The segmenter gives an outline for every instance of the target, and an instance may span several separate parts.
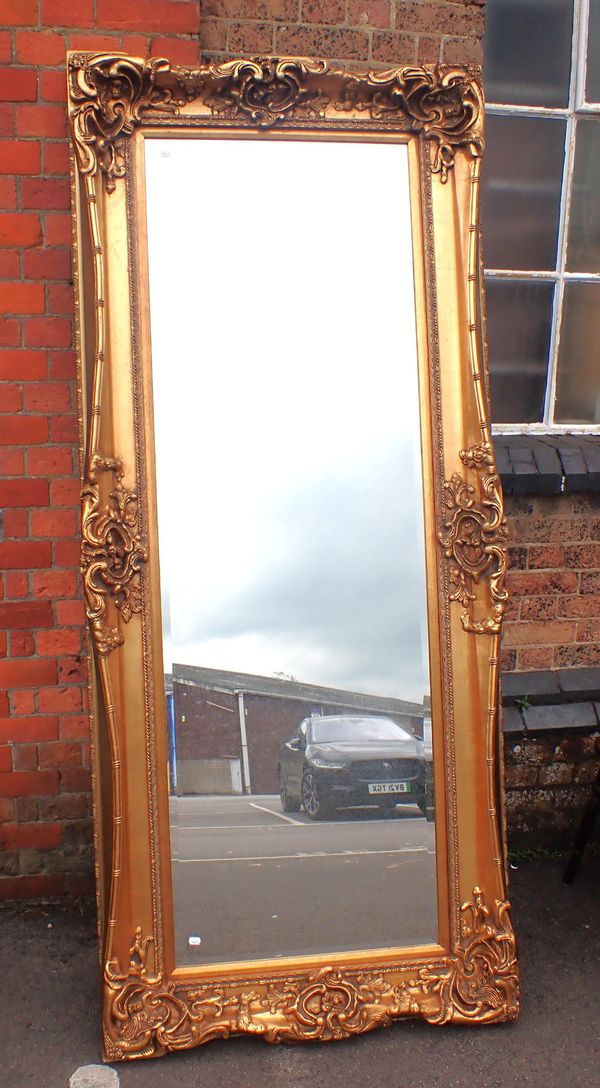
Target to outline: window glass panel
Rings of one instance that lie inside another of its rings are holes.
[[[600,272],[600,202],[599,198],[600,174],[600,121],[591,118],[577,121],[576,136],[575,159],[569,220],[567,259],[567,267],[569,271],[592,272]]]
[[[541,422],[543,413],[549,349],[554,285],[546,282],[487,278],[486,283],[488,341],[491,373],[492,420],[497,423]]]
[[[568,106],[571,51],[573,0],[488,0],[486,7],[486,32],[484,38],[484,53],[485,91],[487,101],[504,104],[535,105],[549,107],[564,107]]]
[[[486,154],[484,158],[482,208],[486,267],[491,268],[535,270],[554,270],[556,266],[556,253],[565,132],[565,122],[560,119],[488,115],[486,119]]]
[[[565,290],[558,362],[555,422],[560,423],[600,423],[600,283],[567,283]]]
[[[600,102],[600,0],[590,0],[588,32],[587,71],[586,82],[586,101],[591,102]]]

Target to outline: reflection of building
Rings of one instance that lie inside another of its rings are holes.
[[[166,680],[167,710],[172,789],[179,794],[194,793],[277,793],[277,756],[281,743],[290,738],[303,718],[312,714],[333,714],[364,713],[385,715],[418,736],[422,735],[424,706],[416,703],[273,678],[176,664]]]

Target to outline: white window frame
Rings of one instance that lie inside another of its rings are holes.
[[[513,279],[543,281],[554,283],[551,330],[543,416],[542,421],[534,423],[503,423],[493,424],[493,434],[562,434],[569,433],[600,434],[600,423],[562,424],[554,421],[558,359],[565,286],[570,282],[600,282],[600,273],[568,272],[566,266],[568,230],[575,157],[575,130],[577,115],[600,115],[600,103],[589,103],[585,98],[587,67],[587,48],[590,0],[573,0],[573,24],[568,107],[552,108],[537,106],[509,105],[494,102],[486,103],[486,114],[502,116],[544,117],[561,118],[566,121],[565,149],[560,199],[556,263],[554,271],[540,271],[485,268],[486,279]]]

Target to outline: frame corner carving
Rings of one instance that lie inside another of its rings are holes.
[[[140,123],[144,114],[150,110],[176,113],[178,108],[173,102],[172,90],[159,82],[158,76],[172,71],[170,63],[164,58],[143,59],[107,53],[72,53],[68,56],[68,78],[71,133],[81,175],[95,177],[98,173],[102,174],[107,192],[115,191],[116,179],[125,177],[124,141]]]

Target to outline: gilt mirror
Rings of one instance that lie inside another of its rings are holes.
[[[506,530],[489,431],[479,269],[478,186],[482,148],[482,102],[477,69],[417,67],[353,74],[307,59],[241,61],[191,70],[116,54],[68,55],[82,419],[82,564],[95,680],[91,691],[97,872],[104,996],[103,1027],[106,1059],[146,1057],[247,1030],[273,1041],[340,1038],[414,1014],[433,1023],[507,1021],[518,1011],[518,972],[505,883],[497,710],[497,647],[505,601]]]

